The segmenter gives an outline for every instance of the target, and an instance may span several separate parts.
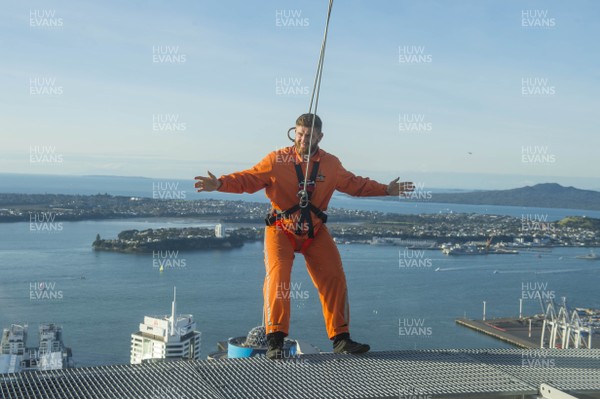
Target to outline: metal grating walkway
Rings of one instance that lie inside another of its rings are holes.
[[[517,398],[535,397],[542,382],[573,394],[582,393],[589,397],[600,397],[600,349],[584,350],[556,350],[480,349],[476,350],[446,350],[374,352],[359,356],[326,354],[301,356],[281,361],[271,361],[264,358],[163,362],[150,364],[91,367],[42,372],[28,372],[0,375],[0,393],[2,398],[105,398],[184,399],[207,398],[398,398],[402,399],[465,398]]]

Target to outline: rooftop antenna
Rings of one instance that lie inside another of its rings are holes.
[[[174,291],[172,305],[172,312],[170,320],[171,330],[171,336],[175,335],[175,327],[176,307],[176,288],[174,285]]]

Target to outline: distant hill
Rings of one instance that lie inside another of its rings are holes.
[[[596,191],[579,189],[572,187],[565,187],[555,183],[544,183],[520,188],[504,190],[482,191],[463,193],[433,193],[428,201],[439,203],[451,203],[477,205],[490,205],[511,206],[557,208],[592,210],[600,210],[600,192]],[[419,200],[417,195],[415,200]]]

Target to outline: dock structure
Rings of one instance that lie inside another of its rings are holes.
[[[503,341],[520,348],[532,349],[541,347],[542,335],[544,331],[544,326],[543,319],[532,319],[531,334],[529,332],[529,318],[520,319],[510,318],[497,318],[499,319],[481,320],[457,319],[456,323],[460,325]],[[596,348],[600,347],[600,336],[595,334],[589,338],[591,348]],[[548,333],[544,342],[544,347],[548,347]]]
[[[286,360],[272,361],[263,357],[215,360],[181,360],[133,365],[103,366],[0,375],[0,397],[8,399],[27,398],[71,398],[102,399],[168,398],[172,399],[227,398],[392,398],[400,399],[473,398],[600,398],[600,349],[542,349],[532,350],[510,349],[451,349],[447,350],[417,350],[373,352],[362,355],[319,354],[294,356]]]
[[[517,320],[509,318],[504,319],[494,319],[486,321],[482,320],[457,319],[456,323],[462,326],[472,329],[476,331],[493,337],[520,348],[529,349],[540,348],[540,343],[542,328],[542,323],[537,323],[532,326],[532,333],[530,338],[528,332],[529,328],[527,324],[521,323]]]

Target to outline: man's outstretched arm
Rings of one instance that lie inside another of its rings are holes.
[[[195,187],[197,190],[197,192],[207,191],[208,192],[214,191],[219,189],[222,183],[209,171],[207,171],[209,177],[200,176],[196,176],[194,180],[199,180],[195,183]]]
[[[209,170],[208,177],[204,176],[196,176],[195,188],[200,192],[204,191],[208,192],[216,190],[231,193],[253,193],[262,189],[269,185],[272,172],[272,156],[270,154],[253,167],[243,171],[224,175],[217,179]]]
[[[411,182],[399,182],[399,178],[392,180],[388,185],[382,184],[368,178],[357,176],[346,170],[340,163],[338,171],[338,183],[336,188],[337,190],[353,196],[398,196],[414,190],[414,184]]]

